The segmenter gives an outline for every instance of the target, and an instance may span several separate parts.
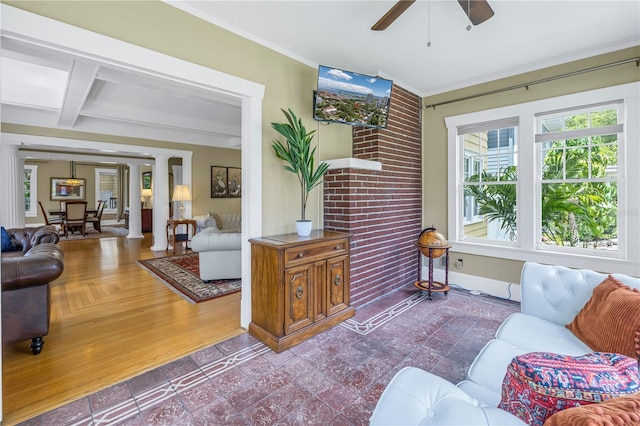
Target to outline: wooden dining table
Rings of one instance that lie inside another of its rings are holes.
[[[65,210],[54,209],[52,210],[48,210],[48,214],[52,216],[58,216],[64,218],[66,214]],[[90,208],[86,209],[86,214],[89,215],[95,215],[98,213],[98,209],[93,208],[89,209]]]

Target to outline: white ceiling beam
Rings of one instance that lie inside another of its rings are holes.
[[[71,69],[69,71],[69,77],[65,96],[58,120],[58,126],[65,128],[72,128],[75,124],[82,108],[88,96],[99,69],[98,64],[88,61],[75,59],[72,63]]]
[[[198,132],[191,129],[176,129],[157,127],[150,125],[145,126],[135,123],[128,123],[121,121],[112,122],[101,119],[95,119],[91,117],[83,116],[76,122],[73,130],[91,133],[164,141],[225,148],[241,148],[237,143],[241,136],[226,135],[202,132]],[[3,104],[1,109],[2,121],[8,123],[49,128],[56,128],[56,112],[43,110],[29,109]]]
[[[18,152],[19,158],[36,160],[71,161],[110,164],[126,164],[149,165],[155,164],[155,159],[131,158],[92,155],[55,152],[35,151],[26,151],[22,150]]]
[[[208,90],[201,90],[203,88],[193,87],[167,80],[160,81],[151,77],[139,75],[122,70],[113,69],[113,68],[102,67],[99,72],[97,79],[110,83],[120,84],[137,87],[145,88],[156,92],[178,97],[185,99],[207,103],[222,108],[231,108],[238,111],[241,109],[241,104],[238,98],[225,93]]]

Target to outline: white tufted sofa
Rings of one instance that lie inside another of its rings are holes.
[[[199,262],[200,278],[204,281],[223,279],[241,278],[241,233],[225,233],[215,232],[212,228],[208,228],[203,231],[196,234],[192,239],[191,246],[192,250],[199,253]]]
[[[530,352],[545,351],[575,356],[593,352],[564,326],[570,323],[590,298],[594,287],[601,283],[608,275],[586,270],[579,270],[556,266],[550,266],[529,262],[524,265],[521,280],[521,312],[513,314],[507,318],[497,331],[495,337],[480,352],[470,367],[466,380],[456,385],[420,369],[409,367],[400,370],[387,386],[380,398],[370,420],[370,425],[525,425],[522,421],[497,407],[500,402],[502,383],[508,364],[515,356]],[[617,279],[632,287],[640,289],[640,279],[620,274],[613,274]]]
[[[223,232],[241,232],[241,213],[209,213],[205,215],[198,215],[193,218],[196,222],[197,233],[209,228],[214,228],[218,231]],[[218,222],[220,223],[220,227],[217,226]]]
[[[193,237],[191,243],[192,250],[199,253],[199,260],[200,278],[204,281],[223,279],[241,278],[241,216],[238,212],[228,214],[218,214],[218,219],[211,215],[196,216],[197,232]],[[220,221],[222,228],[218,228],[217,222]]]

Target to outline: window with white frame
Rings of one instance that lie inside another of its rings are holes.
[[[536,149],[539,154],[537,188],[541,210],[538,237],[539,247],[571,247],[577,250],[597,250],[618,251],[618,185],[622,175],[618,163],[619,141],[624,133],[624,125],[620,121],[622,104],[617,102],[612,104],[598,105],[553,113],[539,114],[537,118]]]
[[[105,203],[104,213],[115,213],[117,208],[118,186],[116,169],[104,168],[95,168],[95,176],[96,188],[95,186],[96,202],[102,199]]]
[[[455,251],[518,260],[565,264],[569,266],[608,271],[616,264],[615,272],[637,274],[640,267],[640,242],[631,236],[640,234],[640,169],[640,119],[640,82],[623,85],[446,118],[449,143],[448,239]]]
[[[460,128],[458,139],[461,151],[464,152],[463,185],[462,196],[464,200],[463,207],[463,239],[487,239],[497,241],[513,241],[517,239],[517,221],[516,200],[517,170],[516,142],[517,120],[508,120],[501,123],[485,123]]]
[[[25,217],[36,217],[38,212],[38,206],[37,201],[38,197],[37,184],[37,173],[38,165],[24,165],[24,183],[25,205]]]

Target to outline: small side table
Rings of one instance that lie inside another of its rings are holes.
[[[191,240],[190,236],[194,235],[196,232],[196,221],[192,219],[169,219],[166,226],[167,244],[167,250],[169,250],[169,244],[173,245],[173,254],[175,254],[176,244],[179,243],[184,243],[187,250],[188,244]],[[176,228],[180,225],[186,225],[186,234],[176,233]],[[192,227],[192,232],[193,233],[189,234],[189,225],[193,226]],[[172,235],[169,234],[169,228],[172,228]]]

